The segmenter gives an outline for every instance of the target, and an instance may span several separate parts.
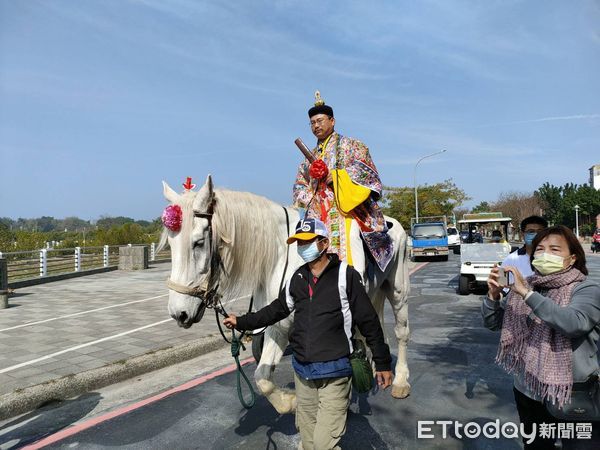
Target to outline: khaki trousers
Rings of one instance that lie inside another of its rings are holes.
[[[349,406],[351,383],[351,377],[332,378],[313,380],[304,380],[295,373],[295,381],[297,401],[296,418],[296,426],[300,433],[303,450],[323,450],[340,449],[337,445],[340,439],[345,432],[346,428],[347,411]]]

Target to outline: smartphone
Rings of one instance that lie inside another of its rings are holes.
[[[508,286],[508,281],[505,272],[504,268],[500,267],[498,267],[498,276],[497,280],[498,284],[502,287],[504,287]]]

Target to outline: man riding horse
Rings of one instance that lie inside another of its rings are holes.
[[[385,270],[393,255],[393,247],[386,222],[377,201],[381,195],[382,187],[378,172],[372,160],[367,146],[358,140],[341,135],[334,130],[335,120],[332,107],[325,104],[317,90],[315,97],[315,105],[308,110],[312,132],[317,138],[317,145],[311,152],[316,160],[311,164],[306,158],[299,166],[293,189],[293,201],[295,206],[305,211],[305,218],[316,218],[324,222],[328,229],[331,241],[331,251],[337,253],[341,260],[345,260],[356,268],[362,275],[366,267],[365,256],[361,254],[352,254],[350,244],[352,233],[352,228],[358,226],[359,234],[369,251],[370,255],[381,271]]]

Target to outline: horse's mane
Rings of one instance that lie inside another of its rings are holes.
[[[250,193],[218,189],[214,191],[215,200],[213,220],[213,243],[218,247],[227,275],[221,278],[220,291],[226,299],[249,294],[266,285],[267,279],[271,276],[280,253],[285,250],[282,232],[278,227],[277,215],[285,216],[280,206],[264,197]],[[186,220],[186,216],[192,216],[192,202],[187,199],[180,204],[184,217],[181,233],[191,233],[191,224],[194,220]],[[167,231],[163,230],[158,249],[164,248],[167,243]],[[186,265],[191,258],[182,258]],[[186,267],[179,268],[185,272]]]
[[[216,200],[213,220],[214,232],[222,244],[220,251],[227,274],[221,285],[222,292],[234,296],[248,294],[266,285],[267,279],[271,276],[281,250],[285,250],[281,232],[278,227],[277,212],[283,217],[283,212],[280,206],[265,198],[251,193],[222,190],[217,190],[214,195]]]

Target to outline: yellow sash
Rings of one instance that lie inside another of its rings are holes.
[[[331,170],[335,197],[338,208],[343,215],[348,215],[353,209],[367,200],[371,192],[369,188],[354,183],[345,169],[335,169]]]

